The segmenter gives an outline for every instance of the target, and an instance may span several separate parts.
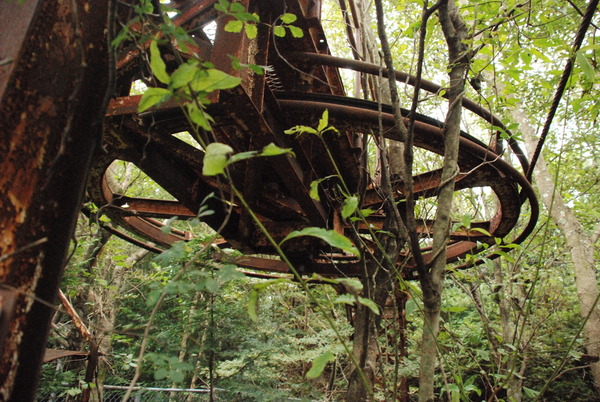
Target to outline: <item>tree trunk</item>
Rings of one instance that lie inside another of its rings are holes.
[[[380,172],[376,181],[381,183],[381,187],[387,201],[384,206],[386,217],[382,232],[388,232],[378,237],[382,247],[373,255],[366,257],[363,276],[364,296],[375,302],[379,308],[381,314],[377,315],[360,303],[355,311],[354,324],[353,354],[360,367],[353,369],[349,379],[347,401],[355,401],[372,399],[377,371],[377,362],[380,350],[377,339],[381,332],[382,317],[388,297],[393,296],[394,284],[398,279],[397,264],[400,252],[406,243],[405,229],[396,205],[390,200],[394,200],[394,194],[391,187],[389,163],[387,155],[387,143],[383,137],[383,133],[379,133],[377,158],[379,159]],[[361,0],[350,0],[350,6],[357,31],[359,58],[377,64],[381,64],[376,37],[372,28],[368,2]],[[389,87],[371,76],[371,81],[364,84],[363,90],[366,97],[370,94],[382,103],[393,103]],[[378,16],[378,26],[383,25],[382,19]]]
[[[434,235],[432,248],[434,255],[430,270],[422,269],[418,272],[423,294],[424,319],[419,379],[419,401],[433,401],[435,397],[434,390],[434,380],[437,351],[437,337],[439,330],[444,274],[446,266],[446,247],[449,237],[449,233],[453,200],[455,177],[458,172],[458,156],[460,132],[460,126],[466,73],[469,66],[469,50],[463,42],[467,37],[467,30],[459,14],[458,9],[453,0],[449,0],[441,5],[438,13],[443,32],[448,46],[450,71],[450,86],[448,90],[449,107],[444,126],[444,136],[445,148],[440,190],[437,203],[437,208],[433,230]]]
[[[346,401],[362,401],[371,399],[377,368],[377,359],[379,351],[377,339],[381,329],[381,315],[376,315],[366,306],[359,304],[356,309],[354,320],[353,354],[360,367],[360,371],[355,368],[350,375]],[[367,273],[363,281],[365,296],[376,303],[382,314],[384,310],[387,298],[390,293],[392,278],[381,265],[381,263],[372,259],[365,263]]]
[[[526,367],[526,359],[519,359],[519,354],[515,350],[522,352],[526,345],[516,344],[520,339],[516,334],[516,328],[515,321],[512,317],[511,312],[510,298],[513,297],[513,292],[512,285],[508,283],[502,271],[502,263],[500,258],[494,261],[495,294],[494,297],[499,309],[499,316],[502,333],[502,338],[504,343],[512,344],[515,348],[512,352],[505,363],[500,358],[498,361],[499,366],[503,366],[504,373],[508,376],[507,380],[507,397],[511,400],[518,402],[522,401],[522,393],[523,379],[522,374]]]
[[[594,261],[593,235],[588,234],[574,212],[569,208],[556,188],[555,183],[542,156],[540,156],[534,171],[539,194],[544,204],[558,228],[563,234],[570,252],[579,302],[583,319],[587,319],[584,328],[584,345],[588,354],[596,357],[600,356],[600,305],[598,299],[600,294]],[[511,110],[511,115],[519,125],[529,153],[532,154],[536,144],[533,127],[521,107]],[[591,369],[597,394],[600,396],[600,362],[591,363]]]

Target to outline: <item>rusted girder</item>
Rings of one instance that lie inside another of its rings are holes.
[[[228,166],[232,181],[277,241],[293,230],[315,225],[349,233],[350,225],[339,220],[340,201],[336,199],[336,180],[323,182],[321,201],[311,199],[308,188],[312,181],[337,174],[338,169],[351,192],[357,192],[360,175],[365,169],[360,167],[360,138],[377,130],[381,118],[388,139],[399,141],[390,107],[363,100],[345,97],[338,69],[345,68],[366,74],[380,75],[380,65],[331,57],[318,17],[319,1],[287,0],[287,11],[298,15],[297,25],[305,31],[305,38],[277,38],[261,30],[254,40],[223,31],[224,21],[218,21],[214,41],[200,38],[206,57],[218,67],[242,78],[241,88],[216,93],[208,110],[215,122],[211,141],[226,143],[237,152],[256,150],[271,142],[294,149],[296,157],[283,156],[246,161]],[[192,217],[204,196],[214,190],[231,203],[228,213],[214,203],[215,213],[205,220],[215,230],[228,215],[229,220],[220,234],[235,248],[256,253],[275,254],[274,249],[233,196],[230,185],[201,175],[203,151],[176,139],[172,134],[192,129],[173,103],[164,104],[139,116],[135,113],[139,96],[124,96],[113,101],[107,115],[109,129],[105,138],[110,158],[94,170],[89,191],[94,201],[125,227],[155,244],[161,247],[189,237],[190,233],[162,233],[159,218],[166,218],[171,213],[184,219]],[[497,147],[489,147],[473,136],[462,132],[459,162],[460,172],[455,179],[456,191],[484,186],[496,195],[499,203],[493,216],[471,224],[471,229],[453,228],[448,249],[448,262],[456,261],[507,235],[516,227],[522,227],[512,241],[518,243],[530,233],[537,219],[538,205],[530,185],[520,172],[505,161]],[[129,160],[134,163],[178,200],[167,202],[124,197],[107,187],[103,177],[109,162],[115,159]],[[306,267],[308,271],[328,275],[359,275],[361,266],[355,256],[339,254],[339,250],[324,250],[318,247]],[[443,123],[425,116],[416,116],[414,146],[435,154],[443,154]],[[340,130],[339,136],[329,132],[323,138],[333,160],[320,139],[310,135],[292,137],[283,135],[282,131],[297,124],[315,126],[324,110],[329,110],[330,123]],[[374,184],[366,192],[359,206],[379,211],[358,226],[359,233],[366,236],[369,228],[380,228],[384,219],[379,188]],[[415,197],[425,199],[437,197],[442,171],[435,169],[414,177]],[[203,1],[201,7],[185,8],[175,20],[179,26],[205,25],[217,16],[207,11],[210,1]],[[277,260],[252,256],[237,260],[238,265],[263,271],[288,272],[288,266]],[[240,73],[231,68],[227,54],[235,55],[242,63],[260,63],[272,67],[267,80],[248,71]],[[140,62],[135,49],[121,56],[120,79],[134,81]],[[493,114],[466,98],[463,105],[490,125],[510,133]],[[243,2],[269,21],[276,14],[266,1]],[[431,237],[432,221],[422,218],[417,229],[423,238]],[[525,225],[518,225],[521,208],[528,200],[531,213]],[[508,142],[526,171],[527,161],[515,140]],[[406,190],[400,181],[394,184],[397,202],[404,200]],[[442,87],[429,81],[422,81],[422,90],[437,93]],[[416,78],[398,71],[395,78],[411,86]],[[405,257],[404,268],[409,271],[414,263]],[[423,246],[426,262],[431,250]]]
[[[0,60],[0,190],[0,284],[4,306],[10,306],[9,317],[0,348],[0,400],[33,401],[51,318],[70,240],[78,214],[93,151],[99,143],[109,71],[107,44],[109,1],[84,1],[27,0],[23,3],[0,1]]]
[[[496,238],[503,238],[516,226],[519,217],[521,202],[529,200],[532,214],[522,233],[518,234],[515,241],[520,242],[527,236],[533,227],[537,213],[537,202],[529,184],[518,171],[474,138],[464,133],[461,139],[461,154],[458,165],[463,173],[455,178],[457,190],[478,187],[487,187],[496,193],[499,202],[497,212],[489,221],[473,222],[472,228],[483,229],[492,235],[487,235],[475,230],[458,229],[451,233],[452,241],[448,248],[448,261],[452,262],[468,253],[477,252],[477,244],[493,244]],[[376,126],[381,118],[390,138],[394,138],[394,131],[389,129],[395,124],[390,109],[385,107],[380,116],[375,103],[328,95],[304,95],[296,94],[283,96],[279,101],[279,106],[290,125],[306,122],[321,115],[323,110],[328,109],[331,123],[343,133],[358,129],[368,133],[368,128]],[[437,153],[443,152],[443,131],[439,122],[419,115],[415,125],[415,146]],[[317,257],[309,270],[326,275],[340,274],[351,275],[359,272],[359,266],[350,261],[341,264],[339,260],[327,260],[325,255],[320,263]],[[435,170],[415,177],[415,196],[423,198],[435,197],[440,183],[441,171]],[[302,221],[283,219],[274,208],[263,223],[280,239],[291,231],[302,227]],[[153,241],[165,245],[159,225],[144,224],[143,219],[131,216],[122,219],[138,234],[144,232],[139,230],[140,225],[147,225],[145,236]],[[266,271],[286,272],[285,264],[271,260],[262,261],[252,256],[252,266],[244,265],[244,259],[239,261],[243,266]],[[234,235],[224,237],[235,243],[243,243],[252,249],[269,253],[269,246],[261,236],[257,235],[251,239],[242,239]],[[367,191],[361,207],[381,210],[382,201],[374,186]],[[366,219],[368,224],[377,229],[386,216],[375,214]],[[158,204],[154,210],[145,207],[139,213],[148,216],[163,217]],[[425,221],[419,228],[422,235],[431,235],[431,222]],[[404,197],[402,184],[398,183],[395,188],[400,202]],[[337,156],[338,164],[348,170],[353,167]],[[262,195],[263,202],[278,197],[270,192]],[[255,136],[270,135],[267,130],[253,132]],[[148,203],[146,200],[132,200],[132,205]],[[280,197],[286,198],[285,188],[279,187]],[[527,196],[521,201],[519,190]],[[409,261],[405,267],[410,269],[413,264]]]

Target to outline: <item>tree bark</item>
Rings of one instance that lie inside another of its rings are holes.
[[[513,285],[508,283],[502,271],[502,263],[501,259],[494,260],[494,279],[496,290],[494,297],[499,309],[499,316],[503,342],[511,344],[522,353],[527,346],[525,341],[523,344],[518,344],[520,338],[516,334],[516,328],[515,321],[512,317],[511,312],[510,298],[513,297]],[[512,351],[507,361],[503,362],[501,356],[499,356],[498,363],[508,377],[506,380],[506,396],[511,400],[518,402],[522,400],[523,373],[526,367],[526,359],[520,359],[519,353]]]
[[[458,9],[453,0],[449,0],[441,5],[438,14],[449,52],[450,84],[448,91],[449,106],[444,125],[444,156],[441,181],[433,230],[433,258],[428,269],[419,269],[419,276],[423,297],[424,318],[419,378],[419,401],[433,401],[435,397],[434,381],[437,353],[437,336],[439,331],[444,275],[446,264],[446,247],[449,237],[455,180],[454,178],[458,172],[458,156],[462,107],[466,73],[469,66],[469,50],[463,42],[467,37],[467,29],[459,15]]]
[[[354,325],[353,353],[359,365],[350,375],[347,397],[347,401],[368,400],[372,398],[377,368],[377,361],[379,353],[378,337],[381,331],[382,316],[388,297],[393,296],[393,283],[398,280],[397,264],[399,255],[407,240],[406,231],[397,207],[394,203],[394,194],[391,187],[390,170],[386,142],[382,133],[378,133],[377,142],[379,146],[377,155],[381,168],[380,175],[382,193],[386,194],[384,208],[386,218],[383,227],[385,233],[378,237],[381,247],[374,255],[367,256],[363,281],[365,296],[375,302],[379,308],[381,315],[376,315],[366,306],[359,304],[355,312]],[[357,1],[351,0],[350,4],[358,24],[359,35],[362,39],[360,48],[365,50],[362,56],[369,61],[380,63],[381,59],[376,49],[377,45],[373,31],[367,22],[370,21],[368,6],[365,1]],[[391,103],[399,107],[397,100],[391,93],[395,82],[391,77],[388,87],[377,81],[370,84],[374,97],[381,102]],[[379,37],[383,39],[382,47],[387,56],[386,65],[391,69],[391,56],[385,35],[385,31],[380,2],[376,2]],[[394,78],[394,73],[388,75]],[[368,88],[363,88],[366,94]],[[400,123],[404,127],[401,118]]]
[[[587,232],[573,211],[567,205],[557,189],[553,178],[543,157],[540,155],[534,170],[534,175],[540,197],[556,225],[563,234],[570,252],[579,302],[583,319],[587,319],[583,329],[584,337],[584,345],[589,355],[598,357],[600,353],[600,307],[598,300],[600,294],[594,261],[594,234]],[[520,105],[509,113],[519,125],[529,153],[532,153],[536,146],[535,131]],[[594,381],[596,393],[600,396],[600,362],[591,363],[591,369]],[[600,226],[594,232],[600,230]]]

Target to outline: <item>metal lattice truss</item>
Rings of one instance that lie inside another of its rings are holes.
[[[242,78],[241,87],[214,93],[207,111],[214,119],[212,139],[227,144],[237,152],[258,150],[270,143],[293,149],[295,156],[285,155],[247,160],[230,166],[230,176],[262,223],[278,241],[294,230],[315,226],[348,233],[352,228],[340,218],[341,203],[336,180],[322,181],[320,202],[310,197],[310,182],[337,173],[321,141],[313,136],[284,135],[284,130],[296,125],[316,126],[324,110],[329,110],[329,122],[340,131],[325,134],[325,141],[348,187],[357,193],[360,180],[363,137],[377,131],[381,120],[387,139],[398,140],[391,107],[346,96],[340,76],[340,69],[350,69],[365,75],[380,76],[380,68],[374,64],[331,57],[319,18],[319,1],[286,0],[287,11],[299,17],[294,24],[304,31],[304,38],[274,37],[268,25],[260,26],[258,36],[251,40],[244,35],[224,31],[228,18],[218,18],[213,1],[190,1],[173,20],[176,25],[197,33],[195,37],[197,48],[192,51],[219,69]],[[162,231],[164,219],[176,216],[183,220],[196,217],[203,201],[213,192],[234,201],[228,205],[215,197],[206,199],[206,206],[215,212],[201,219],[215,230],[225,224],[220,232],[224,245],[238,249],[247,255],[234,261],[240,266],[268,272],[290,272],[281,260],[256,255],[274,255],[275,251],[249,215],[233,197],[227,181],[202,175],[203,149],[185,142],[172,134],[193,130],[176,103],[168,102],[140,115],[136,112],[140,95],[129,95],[130,87],[144,69],[140,55],[148,47],[147,43],[125,49],[117,60],[119,96],[111,101],[107,111],[104,138],[105,153],[97,157],[88,187],[89,198],[112,219],[109,229],[132,242],[155,251],[165,249],[176,241],[190,239],[194,234],[183,230]],[[496,195],[496,209],[487,220],[473,222],[469,228],[454,226],[447,252],[448,262],[453,262],[495,243],[497,237],[518,244],[530,234],[537,219],[538,207],[534,192],[522,172],[527,170],[527,162],[514,140],[507,142],[521,165],[518,169],[504,156],[498,143],[491,147],[464,131],[460,139],[459,173],[455,179],[456,191],[480,187]],[[107,171],[115,159],[133,163],[175,199],[167,200],[129,197],[117,192]],[[319,244],[301,243],[295,246],[306,249],[305,271],[326,275],[359,275],[360,267],[357,257]],[[432,154],[443,155],[443,131],[441,121],[420,115],[416,117],[414,146]],[[372,229],[381,229],[385,217],[375,172],[359,207],[377,211],[366,219]],[[415,199],[435,199],[440,184],[441,168],[414,175]],[[496,117],[472,101],[465,100],[464,106],[490,127],[508,132]],[[242,4],[260,15],[262,21],[273,22],[277,16],[268,1],[242,0]],[[244,63],[271,66],[266,76],[232,70],[230,54]],[[426,239],[432,236],[433,221],[421,218],[418,229],[423,238],[424,261],[432,256]],[[402,181],[394,181],[394,191],[399,203],[406,197]],[[398,72],[396,79],[408,85],[413,83],[414,77]],[[422,89],[437,94],[440,87],[425,80]],[[216,23],[214,38],[210,38],[200,29]],[[403,262],[409,277],[414,264],[409,258]],[[362,224],[357,229],[366,233],[368,225]],[[528,204],[529,212],[522,212],[522,207]]]

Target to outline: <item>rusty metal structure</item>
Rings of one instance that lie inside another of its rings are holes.
[[[323,227],[345,234],[351,229],[340,217],[341,202],[333,184],[324,181],[321,201],[310,198],[311,181],[337,174],[322,143],[313,136],[286,136],[283,131],[298,124],[315,126],[324,110],[328,110],[330,123],[341,132],[326,134],[325,141],[339,170],[351,192],[358,193],[362,171],[360,156],[363,151],[363,137],[376,132],[380,119],[389,140],[399,140],[390,106],[347,96],[339,70],[348,69],[366,76],[386,75],[377,65],[331,56],[320,20],[320,0],[286,0],[285,10],[299,17],[295,23],[306,34],[302,38],[274,36],[269,25],[259,25],[258,37],[252,40],[241,34],[227,32],[224,28],[229,19],[217,16],[212,0],[187,2],[173,21],[177,25],[197,34],[197,54],[223,71],[243,77],[241,87],[216,93],[207,112],[214,118],[213,135],[207,142],[216,141],[230,145],[236,153],[260,149],[269,143],[294,150],[295,158],[288,155],[250,160],[230,166],[231,177],[270,234],[279,241],[292,231],[310,226]],[[128,231],[108,226],[115,233],[141,246],[158,252],[177,241],[189,239],[193,234],[186,230],[164,233],[162,220],[176,216],[183,219],[195,218],[202,202],[212,192],[228,200],[235,200],[226,182],[202,175],[203,150],[179,139],[172,134],[192,130],[178,105],[169,102],[142,114],[135,112],[141,95],[129,95],[131,83],[138,79],[143,68],[138,47],[122,51],[118,61],[120,95],[111,101],[106,114],[105,141],[106,153],[95,162],[88,189],[92,201],[115,222]],[[519,244],[535,226],[538,206],[532,188],[521,172],[527,170],[527,161],[515,140],[508,144],[521,163],[521,171],[504,158],[498,142],[492,148],[468,133],[462,133],[459,173],[456,179],[456,191],[472,188],[490,188],[497,197],[497,209],[491,218],[453,231],[448,249],[448,262],[454,262],[491,244],[518,228],[511,241]],[[276,252],[239,202],[233,201],[231,210],[221,201],[211,198],[206,205],[216,213],[202,219],[214,229],[220,228],[223,243],[247,254],[235,261],[237,265],[260,271],[287,273],[290,267],[278,259],[265,257]],[[112,188],[106,171],[114,160],[130,161],[174,197],[170,201],[125,196]],[[309,255],[302,263],[305,272],[326,275],[359,275],[360,265],[356,257],[323,247],[305,244],[300,246],[300,254]],[[419,114],[415,123],[415,146],[435,154],[443,154],[442,122]],[[376,210],[358,230],[380,229],[385,218],[376,176],[371,178],[360,206]],[[427,199],[436,197],[441,175],[441,168],[414,176],[415,198]],[[251,12],[256,12],[267,24],[275,24],[283,9],[274,11],[270,1],[240,1]],[[489,125],[510,134],[499,119],[473,101],[465,100],[464,106]],[[234,56],[244,64],[268,65],[270,69],[266,75],[234,71],[230,56]],[[423,219],[418,227],[424,239],[431,235],[432,221]],[[531,212],[525,223],[518,223],[522,205],[528,201]],[[426,91],[437,94],[442,88],[425,80],[421,87]],[[400,203],[405,197],[402,182],[396,180],[394,190]],[[397,72],[397,81],[412,85],[415,77]],[[201,29],[215,23],[214,38],[209,38]],[[407,278],[414,276],[410,260],[403,270]],[[424,243],[425,261],[430,252]]]
[[[26,0],[22,2],[0,1],[0,164],[0,400],[24,401],[33,400],[51,319],[55,311],[55,301],[71,238],[81,205],[92,156],[100,141],[109,75],[108,46],[107,40],[108,2]]]
[[[0,117],[0,212],[0,355],[0,398],[25,401],[32,398],[60,278],[88,174],[87,197],[113,220],[106,228],[133,243],[158,252],[178,241],[190,239],[194,234],[185,230],[162,231],[164,220],[175,216],[182,220],[196,217],[202,205],[215,212],[201,219],[222,235],[221,245],[241,250],[245,255],[234,261],[239,266],[267,273],[289,273],[289,267],[275,257],[275,250],[223,180],[202,175],[204,150],[174,134],[193,130],[178,105],[169,101],[144,113],[136,113],[140,96],[131,94],[132,83],[148,73],[143,56],[150,42],[131,44],[117,54],[116,94],[107,105],[104,96],[109,84],[107,25],[110,2],[28,0],[21,6],[14,2],[0,2]],[[229,18],[217,15],[215,0],[174,1],[181,11],[172,18],[175,25],[194,33],[196,48],[174,54],[163,48],[170,70],[192,53],[223,71],[243,78],[239,88],[214,92],[207,110],[214,120],[212,133],[205,140],[226,143],[237,152],[257,150],[270,143],[293,150],[295,154],[251,159],[230,166],[230,176],[262,224],[277,241],[294,230],[314,226],[346,233],[352,228],[341,217],[342,202],[335,179],[322,181],[320,201],[309,196],[312,181],[340,173],[351,192],[357,193],[361,187],[363,139],[382,127],[389,141],[399,140],[390,106],[348,96],[339,71],[347,69],[365,76],[387,75],[377,65],[331,56],[320,19],[321,0],[240,0],[242,5],[262,18],[255,39],[224,30]],[[533,231],[539,209],[533,190],[523,174],[528,169],[527,160],[500,120],[476,103],[466,100],[464,106],[489,126],[508,134],[508,146],[521,165],[515,168],[497,141],[491,147],[467,132],[462,133],[456,190],[487,188],[497,196],[497,208],[488,220],[473,222],[469,228],[455,227],[448,248],[448,262],[456,262],[509,235],[509,242],[520,243]],[[298,242],[290,252],[304,254],[303,271],[332,276],[359,276],[360,264],[357,257],[320,244]],[[111,181],[110,165],[117,160],[131,162],[171,195],[171,200],[140,198],[122,195]],[[438,156],[443,153],[443,124],[429,116],[416,116],[414,146]],[[365,190],[360,207],[375,210],[357,230],[380,229],[384,223],[383,202],[375,173]],[[329,122],[340,131],[324,135],[325,146],[316,137],[284,135],[285,130],[296,125],[316,126],[324,110],[329,110]],[[427,200],[436,197],[442,170],[434,169],[414,176],[416,198]],[[304,37],[274,36],[272,30],[282,12],[295,14]],[[242,63],[270,66],[266,75],[232,69],[231,55]],[[433,222],[424,218],[419,222],[425,260],[431,255],[427,243]],[[401,204],[406,195],[402,182],[394,182],[395,200]],[[396,72],[396,80],[413,86],[415,77]],[[434,83],[423,81],[422,90],[437,94],[441,88]],[[408,279],[415,275],[411,258],[402,269]],[[104,129],[101,150],[99,129],[103,114]],[[205,32],[214,25],[214,35]],[[528,203],[529,213],[521,212]]]

